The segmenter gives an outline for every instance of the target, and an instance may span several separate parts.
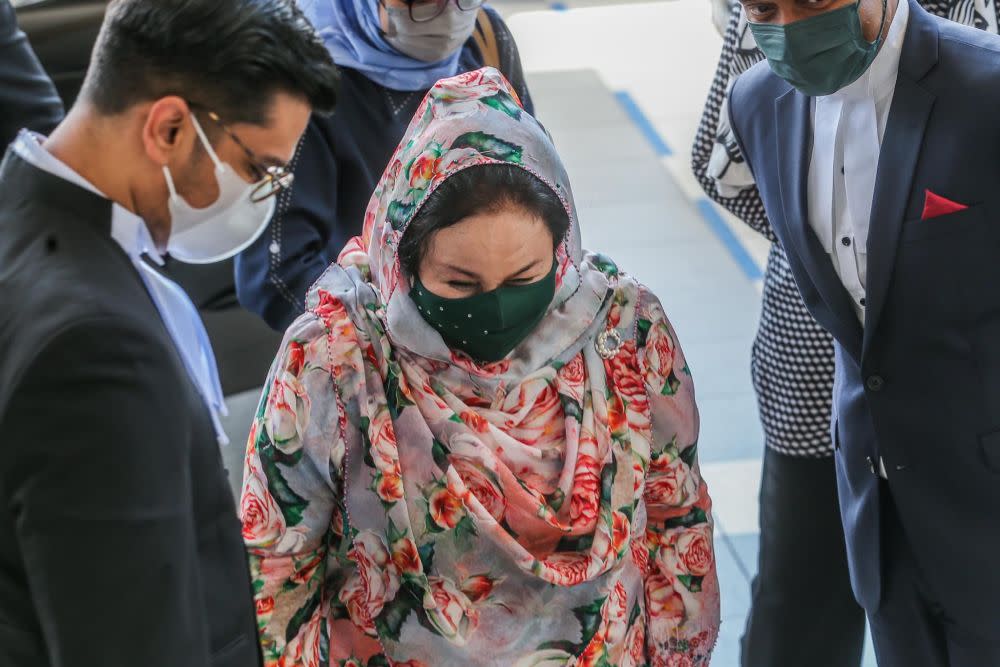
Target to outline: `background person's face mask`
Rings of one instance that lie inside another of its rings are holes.
[[[472,36],[478,11],[464,11],[450,0],[443,12],[434,19],[424,22],[416,22],[411,19],[408,8],[384,7],[388,17],[388,27],[384,35],[387,42],[401,53],[420,61],[431,63],[440,62],[455,53]]]
[[[162,167],[169,192],[168,205],[171,221],[171,231],[166,251],[174,258],[183,262],[195,264],[213,263],[235,256],[256,240],[265,229],[275,209],[276,196],[255,203],[251,196],[259,184],[249,184],[229,166],[218,158],[196,117],[192,114],[191,119],[200,140],[215,166],[215,176],[219,190],[219,198],[208,207],[195,209],[177,192],[168,166]]]
[[[461,350],[477,361],[495,362],[504,358],[535,329],[547,312],[555,295],[557,262],[553,260],[552,270],[541,280],[527,285],[505,286],[492,291],[461,298],[445,298],[432,293],[416,277],[410,295],[425,320],[439,333],[450,348]]]
[[[859,11],[860,1],[813,17],[783,25],[748,23],[760,50],[764,53],[773,72],[803,93],[810,96],[825,96],[841,90],[861,77],[875,59],[881,45],[887,10],[886,0],[882,1],[882,18],[876,39],[872,43],[865,39]]]

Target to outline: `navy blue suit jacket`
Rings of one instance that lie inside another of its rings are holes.
[[[893,499],[930,591],[949,617],[964,628],[992,637],[1000,633],[1000,345],[1000,83],[1000,37],[933,17],[912,1],[896,88],[880,155],[868,242],[867,307],[865,327],[858,322],[849,296],[808,222],[807,183],[812,142],[811,100],[772,73],[765,61],[747,72],[735,82],[730,99],[732,125],[758,185],[770,222],[787,255],[803,299],[816,320],[835,336],[837,361],[833,425],[841,502],[853,585],[859,600],[870,612],[879,607],[883,566],[881,548],[879,481],[871,463],[884,458]],[[968,206],[966,210],[922,221],[926,190]]]

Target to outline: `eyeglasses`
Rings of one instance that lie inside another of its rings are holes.
[[[251,193],[251,201],[258,203],[278,195],[291,187],[295,176],[287,165],[264,164],[257,156],[221,119],[216,113],[203,106],[196,103],[188,102],[189,107],[202,111],[228,135],[245,153],[255,173],[258,183]]]
[[[435,19],[443,13],[451,0],[407,0],[410,19],[415,22],[420,23],[427,22]],[[470,11],[477,10],[483,6],[486,0],[454,0],[455,4],[463,11]],[[386,0],[381,0],[383,6]]]

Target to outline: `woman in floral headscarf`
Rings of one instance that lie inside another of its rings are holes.
[[[584,256],[567,177],[544,130],[523,110],[513,89],[495,70],[486,69],[439,82],[426,97],[370,201],[363,238],[354,241],[309,292],[308,311],[291,326],[271,372],[249,442],[240,512],[250,557],[266,665],[294,666],[669,666],[708,665],[719,624],[719,591],[712,544],[711,503],[696,460],[698,421],[691,378],[674,333],[656,297],[603,256]]]

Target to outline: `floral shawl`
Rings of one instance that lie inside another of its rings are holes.
[[[711,504],[696,458],[698,420],[691,377],[675,335],[657,299],[603,256],[584,256],[567,177],[543,128],[522,109],[514,91],[497,71],[486,69],[441,81],[426,96],[368,205],[363,238],[355,240],[311,289],[306,312],[289,328],[268,380],[248,443],[241,506],[243,532],[249,552],[265,661],[268,666],[404,667],[679,666],[707,665],[719,625],[719,593],[712,542]],[[506,360],[483,367],[449,348],[417,312],[395,255],[399,240],[422,202],[441,182],[464,168],[493,163],[518,165],[542,179],[563,199],[572,228],[558,250],[557,295],[541,324]]]

